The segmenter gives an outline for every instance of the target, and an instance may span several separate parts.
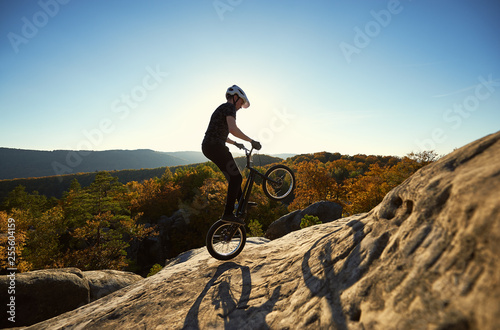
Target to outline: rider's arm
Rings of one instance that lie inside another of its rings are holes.
[[[232,135],[245,141],[251,142],[253,140],[252,139],[243,133],[237,126],[235,117],[230,116],[226,116],[227,123],[228,125],[229,131]],[[228,144],[229,143],[231,143],[229,141],[234,142],[228,139]]]

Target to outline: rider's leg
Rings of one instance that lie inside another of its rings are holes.
[[[205,144],[202,149],[205,156],[214,162],[223,173],[228,181],[228,189],[225,208],[224,215],[229,215],[233,213],[235,202],[240,199],[242,192],[241,186],[242,182],[242,176],[229,150],[226,146],[212,145],[205,146]]]
[[[228,184],[228,191],[226,200],[226,204],[224,213],[225,215],[232,214],[235,206],[235,202],[241,198],[242,192],[241,187],[242,177],[238,170],[238,174],[233,175],[229,175]]]

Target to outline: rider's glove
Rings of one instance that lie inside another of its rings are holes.
[[[234,144],[237,148],[242,149],[244,148],[244,145],[240,143],[235,142]]]
[[[260,150],[262,147],[260,143],[258,141],[252,140],[251,143],[253,148],[257,150]]]

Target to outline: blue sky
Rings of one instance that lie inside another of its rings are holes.
[[[252,106],[237,113],[237,123],[246,134],[263,143],[262,153],[307,153],[321,151],[402,156],[412,151],[433,150],[443,154],[500,129],[500,2],[491,0],[417,1],[293,1],[205,0],[201,1],[61,0],[22,1],[2,0],[0,4],[0,108],[2,119],[0,147],[44,150],[67,149],[75,150],[150,149],[161,151],[199,150],[210,115],[224,100],[225,89],[233,84],[240,85],[249,97]]]

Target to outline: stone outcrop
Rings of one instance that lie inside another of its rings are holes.
[[[318,217],[321,222],[324,223],[330,222],[338,219],[342,217],[342,207],[336,203],[328,201],[321,201],[313,204],[302,210],[297,210],[283,216],[271,223],[266,232],[265,236],[269,239],[274,239],[279,238],[293,231],[299,230],[301,229],[300,225],[302,218],[306,215],[310,215]]]
[[[500,132],[474,142],[422,169],[390,192],[378,206],[369,212],[306,228],[268,242],[249,243],[238,257],[228,262],[222,262],[211,258],[204,248],[187,252],[168,265],[159,273],[82,307],[36,325],[32,329],[106,328],[183,329],[427,329],[499,329],[500,320]]]
[[[65,268],[63,269],[55,269],[41,270],[16,274],[15,283],[15,301],[16,305],[15,324],[10,323],[2,315],[1,322],[1,327],[28,325],[41,321],[77,308],[90,302],[90,293],[88,281],[85,278],[83,272],[75,268]],[[1,305],[6,307],[7,291],[5,276],[1,276],[0,285],[0,292],[2,292]]]
[[[0,327],[31,325],[77,308],[140,280],[142,277],[133,273],[110,270],[88,271],[83,272],[76,268],[63,268],[61,269],[48,269],[16,274],[15,281],[15,304],[15,325],[2,316]],[[0,276],[1,306],[7,306],[7,287],[10,282],[6,276]]]
[[[123,288],[131,284],[143,279],[144,278],[132,272],[128,272],[113,270],[98,270],[94,271],[85,271],[84,274],[85,277],[88,281],[89,285],[90,297],[90,301],[94,301],[103,297],[113,292]]]

